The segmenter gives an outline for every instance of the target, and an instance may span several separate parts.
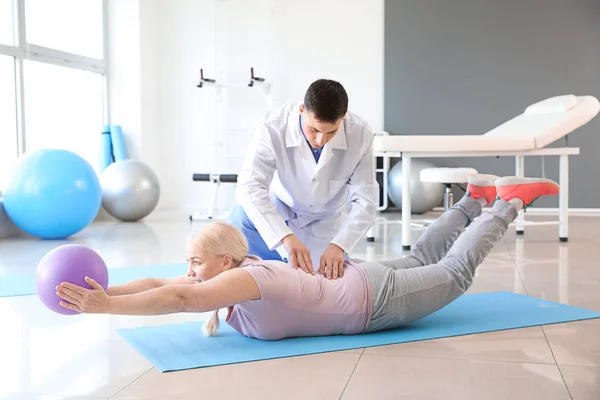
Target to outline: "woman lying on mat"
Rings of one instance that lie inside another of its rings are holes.
[[[79,312],[137,315],[153,315],[182,312],[206,312],[228,307],[227,323],[243,335],[264,340],[275,340],[288,337],[354,334],[398,327],[424,317],[449,304],[467,291],[473,280],[477,267],[503,235],[520,210],[529,206],[540,196],[557,194],[559,190],[557,183],[544,179],[474,175],[469,178],[466,195],[423,233],[410,254],[403,258],[382,262],[346,262],[342,279],[330,280],[319,274],[309,274],[279,261],[265,261],[247,254],[247,244],[243,235],[231,225],[219,222],[211,223],[192,237],[187,244],[186,251],[189,263],[187,275],[171,279],[144,279],[108,288],[107,292],[90,278],[86,280],[95,290],[90,290],[67,283],[57,286],[58,295],[65,300],[60,305]],[[205,334],[214,335],[218,325],[218,315],[216,311],[205,326]],[[471,223],[482,211],[483,206],[491,203],[498,199],[490,211]]]

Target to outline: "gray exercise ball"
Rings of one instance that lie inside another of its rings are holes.
[[[102,205],[107,212],[114,217],[123,221],[137,221],[149,215],[154,209],[159,201],[160,193],[160,185],[156,174],[145,164],[136,160],[129,159],[113,163],[104,170],[100,177],[100,181],[102,189]]]
[[[411,159],[411,175],[410,179],[411,195],[411,213],[417,214],[421,214],[429,211],[443,202],[443,197],[445,188],[443,184],[439,183],[424,183],[420,181],[420,171],[426,168],[437,167],[430,162],[419,159]],[[402,208],[402,163],[398,161],[390,170],[388,174],[388,196],[397,208]]]

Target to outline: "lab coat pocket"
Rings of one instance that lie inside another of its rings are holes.
[[[331,179],[329,182],[329,188],[328,193],[329,199],[333,198],[340,193],[340,192],[344,187],[348,181],[348,179]]]
[[[315,238],[314,240],[325,240],[326,243],[325,248],[329,243],[342,228],[347,219],[344,214],[339,214],[326,219],[317,221],[313,224],[311,226],[312,233]]]

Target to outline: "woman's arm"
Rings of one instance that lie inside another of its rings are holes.
[[[95,289],[91,290],[68,283],[63,283],[57,287],[58,295],[65,300],[61,305],[66,308],[85,313],[102,313],[126,315],[157,315],[181,312],[206,312],[252,300],[257,300],[261,298],[259,288],[250,274],[246,270],[236,268],[225,272],[206,282],[193,285],[183,284],[172,284],[129,295],[110,296],[101,289],[103,288],[91,279],[86,282]]]
[[[187,276],[180,276],[173,278],[146,278],[126,283],[121,285],[111,286],[107,288],[106,293],[111,296],[116,296],[132,294],[146,291],[167,285],[176,284],[190,284],[195,283],[192,279]]]

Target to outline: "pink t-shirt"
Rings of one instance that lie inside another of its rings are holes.
[[[236,305],[227,320],[228,324],[243,335],[264,340],[276,340],[289,337],[333,335],[340,334],[357,334],[365,331],[369,324],[373,309],[371,287],[363,268],[346,260],[343,277],[336,280],[329,280],[318,274],[310,275],[281,262],[263,260],[250,255],[240,266],[250,273],[258,285],[261,295],[261,300],[250,301]]]

